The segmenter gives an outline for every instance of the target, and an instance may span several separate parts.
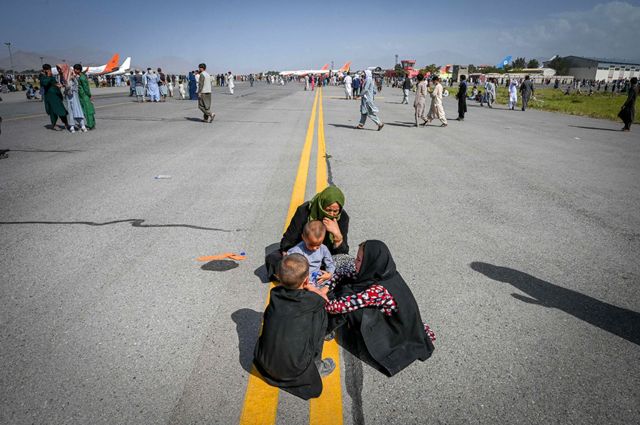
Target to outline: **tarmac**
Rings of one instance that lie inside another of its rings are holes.
[[[364,131],[353,129],[359,118],[359,102],[346,100],[340,87],[325,87],[318,102],[307,179],[301,182],[299,170],[316,94],[295,83],[284,86],[239,83],[233,96],[216,87],[213,96],[214,123],[203,124],[195,101],[137,104],[117,90],[95,97],[97,130],[73,134],[45,129],[49,122],[41,102],[0,102],[0,149],[11,149],[8,158],[0,159],[0,269],[4,270],[0,294],[0,424],[225,424],[252,423],[241,414],[247,407],[252,355],[269,289],[262,266],[266,247],[279,242],[296,183],[306,189],[305,200],[314,195],[324,155],[318,125],[325,131],[327,180],[343,189],[350,218],[349,244],[354,255],[361,240],[380,239],[387,243],[427,322],[436,333],[436,352],[425,362],[416,362],[390,379],[340,347],[338,375],[325,410],[280,391],[272,423],[393,424],[627,424],[640,422],[640,149],[640,128],[621,133],[622,123],[531,110],[514,112],[499,104],[492,110],[470,101],[466,121],[457,122],[455,99],[444,100],[450,126],[413,127],[413,107],[400,104],[402,90],[385,87],[376,98],[385,127],[379,132],[369,120]],[[198,256],[246,251],[245,261],[198,262]]]

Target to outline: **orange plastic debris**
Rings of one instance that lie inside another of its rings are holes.
[[[233,253],[224,253],[222,254],[207,256],[202,256],[197,258],[196,260],[198,261],[205,262],[217,260],[232,259],[232,260],[241,261],[247,258],[245,256]]]

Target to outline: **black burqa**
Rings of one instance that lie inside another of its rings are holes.
[[[618,115],[622,120],[625,125],[624,129],[629,129],[634,120],[635,116],[635,107],[636,101],[638,94],[638,86],[639,85],[635,84],[630,86],[627,99],[623,105]]]
[[[389,317],[375,307],[368,307],[346,314],[345,317],[349,325],[347,332],[359,332],[370,357],[380,366],[380,370],[391,377],[418,359],[424,361],[430,357],[435,347],[425,332],[419,309],[412,292],[396,269],[395,263],[386,244],[377,240],[370,240],[363,244],[364,253],[360,270],[355,279],[336,288],[336,296],[340,297],[356,294],[364,291],[370,286],[377,283],[385,288],[393,297],[399,310]]]
[[[314,360],[320,358],[327,326],[327,315],[325,309],[325,300],[317,294],[302,289],[292,290],[280,285],[271,290],[270,301],[265,311],[262,333],[256,345],[254,353],[254,364],[266,382],[283,389],[305,400],[319,396],[322,391],[322,382]]]

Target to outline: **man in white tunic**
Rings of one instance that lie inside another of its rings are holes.
[[[227,82],[229,90],[229,92],[232,96],[234,93],[234,86],[235,88],[234,77],[230,70],[228,73],[227,79],[228,81]]]
[[[434,85],[433,89],[430,91],[431,103],[430,110],[428,116],[428,122],[430,122],[436,118],[442,122],[441,127],[447,127],[447,122],[442,102],[443,92],[443,88],[441,84],[438,76],[434,76],[432,80]]]
[[[509,87],[509,109],[514,110],[517,103],[518,95],[517,97],[518,89],[518,82],[514,79],[513,78],[510,82]]]
[[[351,99],[353,98],[352,93],[352,77],[347,73],[343,80],[345,88],[346,99]]]

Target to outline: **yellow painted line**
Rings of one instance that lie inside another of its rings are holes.
[[[320,91],[316,91],[313,107],[305,139],[305,143],[301,155],[295,182],[292,190],[291,201],[289,208],[285,226],[285,231],[297,208],[304,202],[310,158],[312,143],[313,145],[313,132],[315,124],[315,120],[318,101]]]
[[[318,144],[317,153],[316,176],[316,193],[320,192],[326,188],[328,184],[328,176],[326,158],[326,149],[324,133],[323,105],[322,101],[323,99],[322,92],[320,89],[320,98],[318,114]]]
[[[335,338],[331,341],[325,341],[323,348],[322,358],[331,358],[335,361],[336,367],[334,371],[328,376],[323,379],[323,390],[321,396],[315,399],[311,399],[310,404],[309,423],[312,425],[343,425],[343,419],[342,386],[341,381],[340,355],[339,348]],[[320,90],[320,102],[318,118],[318,141],[316,179],[316,189],[318,193],[328,186],[328,178],[326,158],[326,148],[324,130],[324,124],[322,100],[322,93]]]
[[[42,117],[47,117],[49,116],[45,113],[46,114],[40,114],[26,115],[5,119],[4,120],[5,122],[10,121],[15,121],[25,119],[35,118]],[[108,107],[125,105],[130,104],[135,102],[130,101],[128,102],[124,102],[104,105],[94,106],[94,109],[96,109]]]
[[[279,389],[269,385],[261,379],[259,372],[252,366],[239,423],[243,425],[268,425],[275,424],[277,412]],[[296,177],[292,191],[290,204],[283,232],[286,230],[297,207],[304,202],[305,192],[310,159],[311,147],[313,140],[313,132],[318,101],[318,91],[316,94],[300,159]],[[269,291],[275,286],[272,281]],[[268,305],[269,297],[266,302]]]

